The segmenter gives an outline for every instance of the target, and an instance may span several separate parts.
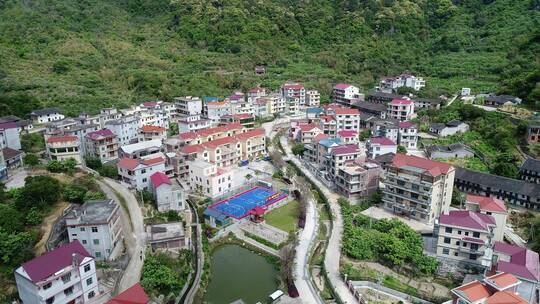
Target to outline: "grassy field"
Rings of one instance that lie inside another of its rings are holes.
[[[294,200],[283,206],[273,210],[266,214],[265,217],[266,223],[287,232],[291,232],[296,230],[298,221],[298,201]]]

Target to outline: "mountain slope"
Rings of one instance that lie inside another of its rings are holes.
[[[466,86],[479,90],[499,90],[499,82],[514,60],[510,53],[517,52],[522,62],[535,57],[533,52],[515,47],[534,36],[533,30],[540,25],[537,0],[454,0],[210,0],[133,0],[85,1],[57,0],[15,1],[0,1],[0,114],[12,113],[23,115],[34,106],[57,105],[72,115],[84,110],[91,112],[108,105],[123,106],[149,98],[170,99],[174,95],[193,94],[222,95],[258,84],[274,88],[287,79],[302,81],[328,94],[333,82],[348,81],[370,88],[382,75],[399,73],[408,70],[428,77],[428,94],[436,94]],[[260,64],[268,65],[269,75],[260,78],[253,76],[253,67]],[[534,70],[535,65],[520,65],[524,76]]]

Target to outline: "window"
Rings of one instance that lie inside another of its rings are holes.
[[[85,227],[81,227],[80,230],[81,231],[85,231]]]
[[[95,257],[98,258],[102,257],[101,256],[101,252],[97,251],[95,253]]]
[[[91,228],[93,233],[97,233],[98,231],[98,227],[93,227]]]
[[[469,259],[472,260],[476,260],[477,259],[477,255],[475,254],[470,254]]]
[[[99,239],[94,239],[93,242],[94,245],[99,245]]]
[[[459,246],[460,245],[460,241],[456,241],[456,245]]]
[[[73,295],[73,286],[70,287],[64,290],[64,294],[67,296],[71,295],[72,293]]]
[[[49,289],[52,285],[52,284],[53,283],[49,282],[45,284],[41,287],[45,290]]]
[[[88,243],[87,242],[86,240],[82,240],[82,244],[84,245]]]
[[[460,230],[458,230],[458,235],[461,235],[462,233],[462,231]]]
[[[88,264],[84,266],[84,271],[85,273],[91,270],[91,266],[92,265]]]
[[[467,230],[465,233],[465,236],[468,236],[469,234],[469,232]]]
[[[448,227],[446,227],[445,230],[446,233],[452,233],[452,228]]]
[[[449,249],[448,248],[444,248],[442,252],[444,255],[448,255],[449,253]]]
[[[444,243],[448,244],[452,243],[451,242],[450,238],[446,237],[444,239]]]
[[[91,277],[87,279],[86,280],[86,285],[89,286],[93,283],[93,278]]]
[[[51,297],[46,300],[46,304],[50,304],[54,303],[55,298],[53,297],[55,296]]]
[[[88,294],[88,298],[90,299],[94,297],[95,296],[95,292],[94,291],[90,291]]]
[[[480,237],[480,233],[478,232],[473,232],[473,237],[478,238]]]
[[[64,283],[68,283],[70,281],[71,277],[71,273],[69,273],[65,275],[61,277],[61,278],[63,282]]]

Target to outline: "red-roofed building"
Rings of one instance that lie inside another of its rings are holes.
[[[24,263],[20,267],[15,270],[15,278],[19,292],[19,296],[23,303],[82,303],[87,302],[96,297],[99,293],[97,276],[94,257],[91,256],[78,240],[69,243]]]
[[[475,280],[456,288],[452,289],[452,304],[522,304],[533,303],[526,300],[519,291],[520,281],[510,274],[502,273],[497,275],[486,277],[482,280]]]
[[[412,119],[416,117],[414,106],[414,102],[410,100],[400,99],[393,99],[387,106],[387,117],[393,119],[400,121],[407,121]]]
[[[351,100],[361,97],[360,96],[359,88],[351,85],[350,84],[338,83],[333,88],[332,96],[332,100],[333,102],[342,104],[347,105],[351,105]]]
[[[358,109],[347,108],[339,106],[333,105],[326,108],[326,114],[331,115],[335,118],[336,124],[336,132],[341,130],[350,131],[355,131],[359,132],[360,128],[360,113]]]
[[[220,117],[220,124],[222,124],[239,123],[245,128],[248,129],[252,129],[254,126],[255,120],[253,115],[248,113],[244,113],[240,114],[236,114],[224,115]]]
[[[316,124],[301,124],[303,125],[299,125],[299,130],[297,134],[296,141],[303,144],[308,144],[312,142],[313,138],[319,134],[320,134],[324,133],[320,125]]]
[[[161,153],[156,153],[145,157],[136,159],[126,158],[122,158],[117,164],[119,177],[121,181],[130,187],[138,190],[151,189],[150,176],[156,172],[166,172],[166,157]]]
[[[79,138],[76,136],[52,136],[47,139],[46,144],[46,150],[50,160],[58,160],[60,161],[65,160],[72,158],[79,164],[81,163],[81,148]]]
[[[495,242],[493,249],[494,258],[494,262],[492,266],[491,273],[499,273],[504,272],[509,273],[518,278],[521,282],[517,289],[520,295],[530,303],[538,303],[538,299],[536,297],[536,292],[539,282],[539,254],[529,249],[507,244],[500,242]]]
[[[296,83],[285,83],[281,88],[281,94],[284,98],[288,99],[293,98],[297,98],[300,106],[305,105],[305,98],[306,92],[305,88],[302,84]]]
[[[153,191],[158,211],[163,212],[171,210],[180,211],[185,209],[185,195],[184,191],[169,178],[165,173],[161,172],[154,172],[150,177],[151,184],[151,188]]]
[[[493,241],[503,241],[505,227],[508,214],[504,201],[494,197],[490,197],[480,196],[468,194],[465,200],[465,207],[466,209],[490,215],[495,219],[496,223],[496,227],[494,232]]]
[[[256,101],[258,99],[266,96],[266,88],[256,87],[251,89],[250,89],[247,94],[247,98],[248,102],[252,103]]]
[[[144,141],[157,140],[155,139],[164,140],[167,138],[167,129],[163,127],[159,126],[147,125],[143,125],[139,130],[139,134],[138,138],[139,142]]]
[[[398,137],[399,136],[398,144],[405,147],[408,150],[413,149],[417,149],[417,140],[418,142],[417,128],[416,124],[408,121],[401,121],[398,123],[399,129]]]
[[[397,144],[391,140],[385,137],[373,137],[368,140],[366,144],[367,154],[369,158],[373,159],[381,155],[389,153],[397,154]]]
[[[354,130],[341,130],[337,132],[337,138],[340,138],[343,143],[358,143],[359,141],[358,132]]]
[[[118,137],[108,129],[103,129],[93,132],[89,133],[85,136],[86,154],[85,156],[88,156],[98,158],[103,162],[106,162],[114,160],[118,158],[118,152],[119,146]]]
[[[490,215],[480,213],[466,210],[456,210],[440,215],[435,224],[434,233],[437,239],[437,257],[443,261],[450,260],[464,264],[475,265],[484,268],[490,267],[492,258],[492,252],[491,248],[493,244],[492,236],[496,225],[495,219]]]
[[[136,283],[136,284],[124,291],[108,301],[107,304],[146,304],[150,303],[150,300],[140,283]]]
[[[390,210],[397,214],[401,214],[427,223],[431,223],[443,213],[447,213],[449,210],[453,189],[455,170],[451,165],[415,156],[411,156],[403,154],[396,154],[393,158],[392,163],[388,164],[383,182],[385,185],[383,192],[383,200],[385,208]]]

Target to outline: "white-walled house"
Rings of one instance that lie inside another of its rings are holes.
[[[358,97],[360,93],[358,87],[348,84],[342,83],[338,83],[340,84],[336,84],[333,88],[332,97],[333,102],[334,102],[342,104],[350,105],[352,100]]]
[[[373,159],[381,155],[389,153],[397,153],[397,144],[391,140],[385,137],[372,137],[367,141],[366,146],[367,150],[367,154],[369,158]]]
[[[98,283],[96,272],[95,260],[81,244],[78,240],[71,242],[24,263],[15,270],[15,278],[20,299],[25,304],[57,304],[80,303],[89,302],[99,294]]]
[[[174,185],[170,178],[162,172],[154,172],[150,177],[151,185],[156,203],[158,211],[162,212],[172,210],[176,211],[180,211],[185,209],[185,193],[178,185]]]
[[[121,242],[122,236],[122,227],[119,206],[112,200],[92,200],[85,203],[70,210],[64,217],[66,224],[68,235],[70,241],[79,240],[84,248],[90,252],[97,260],[106,260]]]
[[[211,198],[215,198],[226,193],[227,193],[233,189],[233,183],[232,179],[233,171],[219,168],[216,164],[202,160],[195,160],[193,161],[188,161],[190,184],[192,190],[201,192],[202,194]]]
[[[107,121],[104,126],[117,136],[120,146],[131,144],[137,141],[138,135],[138,129],[140,124],[140,120],[139,116],[135,115],[129,115],[118,119]]]
[[[435,123],[431,124],[429,131],[434,134],[438,136],[443,137],[454,135],[458,133],[464,133],[468,131],[470,126],[466,123],[458,120],[453,120],[446,123]]]
[[[9,148],[17,150],[21,150],[20,133],[20,129],[15,122],[7,122],[5,123],[0,123],[0,149]]]
[[[400,121],[408,121],[416,117],[414,109],[414,103],[412,100],[400,99],[393,99],[387,106],[387,117],[393,119]]]
[[[39,124],[56,121],[62,120],[66,117],[62,114],[61,114],[57,108],[46,108],[44,109],[36,110],[30,113],[31,118],[34,123],[39,123]]]
[[[64,136],[52,136],[46,139],[46,148],[49,159],[54,160],[60,160],[58,161],[66,160],[71,158],[75,160],[79,165],[82,159],[81,154],[81,146],[80,141],[78,137],[73,135],[68,135]]]
[[[165,158],[160,153],[149,155],[141,159],[122,158],[118,163],[118,173],[121,181],[131,187],[138,190],[150,189],[150,176],[156,172],[165,172]]]

